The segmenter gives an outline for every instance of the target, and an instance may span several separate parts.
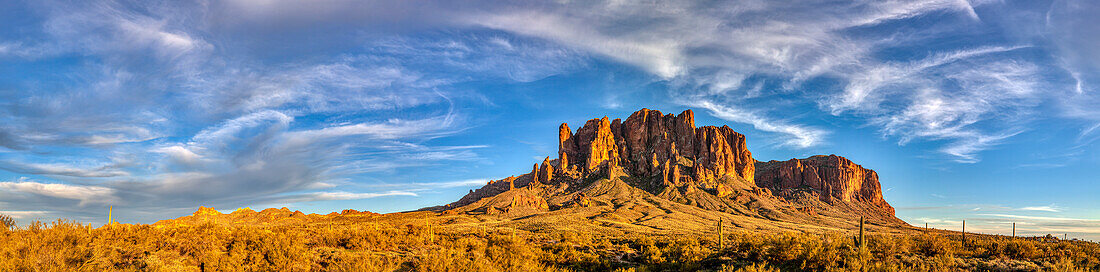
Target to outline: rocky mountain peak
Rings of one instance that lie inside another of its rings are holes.
[[[827,207],[806,202],[810,199],[829,205],[847,203],[844,209],[858,211],[862,214],[878,214],[887,219],[901,222],[893,217],[893,208],[883,200],[877,174],[843,157],[832,155],[782,161],[757,162],[747,148],[746,137],[727,126],[695,126],[694,114],[690,109],[677,114],[664,114],[658,110],[640,109],[624,120],[605,117],[588,120],[574,133],[566,122],[559,126],[559,148],[556,159],[544,158],[541,163],[535,163],[529,173],[491,182],[443,208],[449,210],[487,201],[491,207],[476,208],[485,212],[499,212],[546,209],[562,203],[586,199],[583,187],[589,182],[600,179],[629,181],[629,185],[677,202],[725,211],[741,209],[752,210],[762,208],[747,208],[754,199],[774,198],[766,201],[776,209],[796,211],[826,211]]]
[[[587,173],[598,173],[597,169],[612,168],[606,172],[620,171],[629,176],[654,176],[660,174],[660,162],[669,161],[676,166],[691,168],[690,183],[713,184],[715,179],[733,176],[752,183],[753,177],[754,161],[745,144],[745,137],[726,126],[720,127],[708,126],[695,128],[694,112],[686,110],[678,115],[664,114],[657,110],[643,109],[634,113],[624,121],[611,121],[606,117],[588,120],[574,135],[564,122],[559,128],[559,162],[567,169],[575,165]]]

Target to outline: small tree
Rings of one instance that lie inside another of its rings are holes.
[[[1,227],[6,230],[10,230],[16,227],[16,221],[11,217],[7,215],[1,214],[0,215],[0,227]]]

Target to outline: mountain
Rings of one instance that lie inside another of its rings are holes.
[[[673,225],[692,220],[716,220],[720,217],[730,217],[733,224],[753,222],[757,229],[770,225],[762,222],[786,222],[794,225],[770,224],[784,228],[801,228],[792,226],[818,226],[826,228],[847,228],[862,215],[872,224],[884,226],[909,226],[894,216],[894,210],[883,198],[877,173],[836,155],[822,155],[784,161],[757,161],[747,149],[745,136],[726,126],[695,126],[693,112],[689,109],[677,115],[642,108],[624,120],[603,118],[589,120],[574,133],[565,122],[559,128],[559,149],[555,159],[547,157],[540,163],[535,163],[530,172],[493,181],[450,204],[425,209],[451,214],[490,215],[537,222],[542,217],[578,217],[652,227],[656,225]]]
[[[192,226],[206,224],[264,226],[273,225],[300,225],[319,222],[331,221],[337,218],[362,218],[381,217],[381,214],[365,211],[360,212],[352,209],[343,210],[339,213],[334,212],[326,215],[312,214],[306,214],[300,211],[292,211],[286,207],[278,208],[269,208],[258,212],[246,207],[237,209],[230,213],[223,213],[209,207],[200,207],[192,215],[171,219],[158,221],[153,225],[188,225]]]

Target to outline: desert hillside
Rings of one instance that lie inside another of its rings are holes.
[[[565,122],[559,128],[559,150],[554,159],[549,157],[533,165],[531,172],[492,181],[451,204],[426,209],[477,216],[490,215],[533,224],[556,222],[594,220],[627,228],[650,228],[669,232],[700,231],[712,228],[721,218],[733,228],[776,230],[850,230],[862,216],[872,225],[884,229],[907,228],[908,224],[894,217],[894,209],[883,199],[878,174],[843,157],[834,155],[777,161],[760,162],[747,150],[745,136],[725,126],[695,126],[694,113],[689,109],[677,115],[663,114],[658,110],[641,109],[624,120],[605,117],[589,120],[574,133]]]

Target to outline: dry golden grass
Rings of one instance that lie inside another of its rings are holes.
[[[944,233],[871,234],[864,250],[855,246],[849,234],[838,232],[756,232],[735,229],[725,237],[726,247],[718,249],[714,233],[654,233],[623,231],[608,235],[550,229],[530,231],[508,225],[509,220],[494,220],[463,215],[446,216],[424,212],[383,215],[359,215],[355,214],[296,217],[290,216],[264,224],[227,222],[196,217],[186,221],[171,221],[153,225],[113,225],[96,228],[72,222],[33,223],[26,227],[0,231],[0,271],[861,271],[1100,271],[1100,244],[1066,241],[1044,242],[993,236],[968,236],[968,243],[963,244],[958,236]],[[575,225],[579,229],[593,226]]]

